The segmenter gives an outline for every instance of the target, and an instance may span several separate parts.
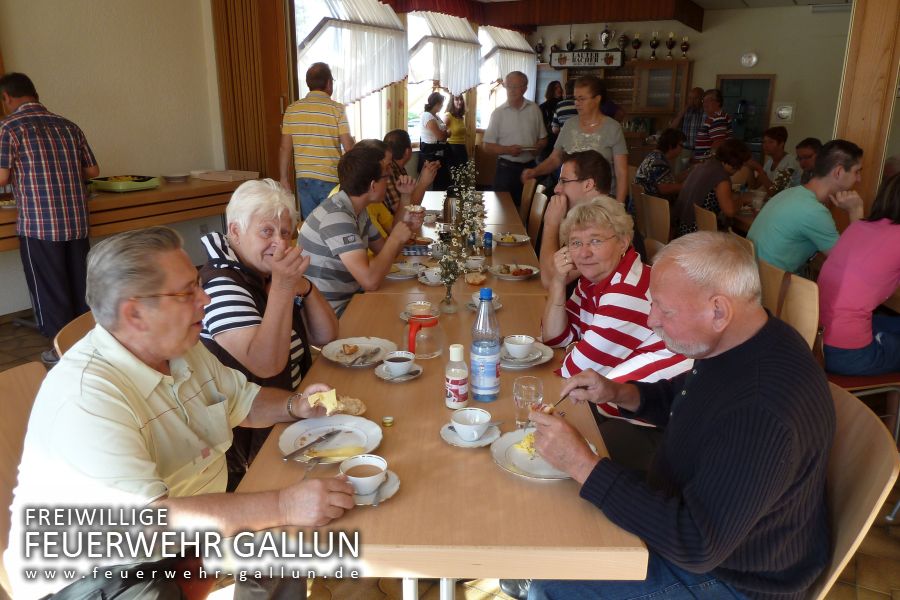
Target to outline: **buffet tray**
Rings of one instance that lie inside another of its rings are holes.
[[[125,192],[150,189],[156,188],[160,186],[160,178],[151,176],[125,175],[119,176],[101,177],[90,179],[94,184],[96,190],[108,192]]]

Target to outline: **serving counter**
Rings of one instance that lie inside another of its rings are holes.
[[[88,202],[90,237],[98,237],[154,225],[162,225],[215,215],[222,214],[233,192],[242,182],[238,181],[227,182],[202,180],[192,178],[184,183],[163,184],[157,189],[121,193],[103,192],[95,194]],[[16,209],[1,209],[0,214],[0,251],[15,250],[19,247],[15,229],[17,214]]]

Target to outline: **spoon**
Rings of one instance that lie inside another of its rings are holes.
[[[301,481],[306,479],[306,478],[313,468],[317,466],[323,459],[322,457],[314,457],[308,461],[305,470],[301,479]]]
[[[380,504],[380,493],[382,489],[388,481],[390,479],[386,474],[385,478],[379,485],[373,493],[374,495],[373,500],[371,506],[376,507]]]
[[[422,368],[420,366],[418,369],[411,371],[407,373],[388,378],[387,381],[396,382],[401,382],[409,380],[414,378],[418,376],[422,372]]]

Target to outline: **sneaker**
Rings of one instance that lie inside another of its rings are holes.
[[[49,349],[41,353],[41,359],[45,366],[52,367],[56,365],[59,361],[59,357],[54,349]]]
[[[500,579],[499,584],[502,591],[509,596],[518,600],[527,600],[528,592],[531,583],[531,579]]]

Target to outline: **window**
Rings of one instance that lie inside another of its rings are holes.
[[[350,104],[345,107],[351,134],[356,141],[364,139],[382,139],[387,132],[386,99],[386,93],[381,90],[366,96],[360,100]]]
[[[506,101],[506,91],[502,83],[496,82],[485,83],[478,86],[476,94],[476,129],[487,129],[492,112]]]
[[[428,97],[432,92],[439,89],[435,82],[431,81],[422,81],[424,82],[407,85],[407,130],[414,146],[419,144],[421,116]],[[444,90],[442,90],[446,102],[449,97],[448,93]]]

